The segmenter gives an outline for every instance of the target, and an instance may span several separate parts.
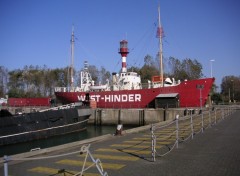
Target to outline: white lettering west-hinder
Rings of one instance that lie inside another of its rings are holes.
[[[98,103],[101,99],[102,100],[106,102],[141,102],[141,94],[119,94],[117,95],[105,95],[102,97],[99,95],[90,95],[90,100],[97,101]],[[80,95],[79,97],[78,95],[78,100],[80,101],[84,101],[85,99],[85,95]]]

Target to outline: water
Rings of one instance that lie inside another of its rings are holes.
[[[97,126],[89,125],[85,131],[68,134],[64,135],[51,137],[51,138],[36,140],[24,143],[15,144],[4,146],[0,146],[0,157],[6,155],[11,155],[30,151],[32,149],[41,148],[41,149],[55,146],[68,143],[86,139],[99,136],[106,134],[114,134],[116,131],[116,126]],[[129,127],[124,127],[124,130],[131,128]]]

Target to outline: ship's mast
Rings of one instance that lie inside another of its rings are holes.
[[[70,86],[72,89],[74,81],[73,79],[73,75],[74,61],[74,26],[72,26],[71,42],[71,58],[70,73]]]
[[[158,27],[159,43],[159,50],[160,54],[159,52],[160,67],[160,71],[161,85],[163,88],[163,53],[162,44],[163,30],[161,25],[160,16],[160,4],[158,7]]]

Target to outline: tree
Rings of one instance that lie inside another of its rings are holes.
[[[8,90],[9,97],[40,97],[53,96],[54,94],[54,88],[57,87],[64,87],[68,86],[68,67],[59,69],[48,69],[47,66],[39,67],[40,66],[35,66],[29,65],[31,66],[24,66],[23,70],[17,69],[9,72],[9,79],[8,84],[9,92]]]
[[[218,104],[222,102],[222,100],[223,102],[222,97],[220,93],[213,93],[211,96],[211,100],[216,104]]]
[[[88,68],[88,70],[92,78],[95,82],[96,83],[100,82],[99,81],[98,77],[99,79],[99,72],[96,66],[92,65],[89,65]]]
[[[138,67],[130,66],[132,67],[128,68],[128,71],[131,72],[135,72],[139,74],[140,74],[140,70],[142,70]]]
[[[152,79],[152,75],[153,76],[159,75],[159,71],[156,67],[156,65],[153,59],[150,55],[146,55],[144,59],[144,63],[145,63],[143,67],[140,69],[140,73],[142,80],[143,83],[146,83],[147,81]]]
[[[101,69],[99,73],[99,79],[101,83],[102,84],[106,84],[106,81],[109,80],[110,82],[111,76],[111,75],[109,71],[108,71],[103,67],[101,67]]]
[[[190,79],[188,80],[194,79],[198,79],[202,77],[203,75],[202,71],[202,67],[201,63],[199,63],[195,58],[194,60],[187,58],[181,61],[180,60],[173,57],[170,57],[169,60],[169,64],[168,62],[170,69],[169,75],[177,80],[181,80]]]
[[[233,102],[234,100],[236,101],[240,101],[240,76],[238,77],[232,75],[230,76],[226,76],[222,79],[221,88],[222,91],[221,92],[223,96],[225,102]]]
[[[202,66],[196,59],[192,60],[188,58],[187,58],[183,60],[182,65],[183,71],[184,69],[188,78],[186,79],[198,79],[202,77],[203,76],[202,71]]]
[[[168,63],[170,69],[169,74],[170,76],[175,78],[176,80],[180,80],[180,79],[182,76],[180,76],[182,71],[182,66],[180,65],[182,65],[180,60],[173,57],[170,57]],[[186,75],[182,75],[184,76]]]
[[[147,55],[144,57],[144,65],[151,66],[155,65],[154,64],[154,61],[152,57],[153,56]]]
[[[8,75],[8,71],[4,66],[0,66],[0,97],[4,97],[6,93],[7,87]]]
[[[8,96],[11,97],[25,97],[24,90],[25,85],[24,87],[23,75],[23,71],[19,69],[15,69],[15,70],[9,72],[9,76],[8,89]]]

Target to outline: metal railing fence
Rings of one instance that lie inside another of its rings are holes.
[[[97,170],[101,176],[105,176],[109,175],[104,171],[100,159],[95,159],[91,153],[89,149],[90,148],[90,144],[86,145],[83,145],[80,149],[80,150],[69,153],[66,153],[52,156],[34,157],[27,158],[25,157],[19,158],[21,157],[13,157],[5,155],[3,158],[4,162],[4,176],[8,176],[8,169],[9,165],[8,163],[12,161],[30,161],[41,160],[45,160],[55,158],[63,157],[71,155],[78,154],[82,155],[85,154],[83,165],[80,171],[76,173],[71,172],[64,169],[60,169],[55,175],[62,173],[65,175],[65,173],[75,176],[83,176],[86,171],[95,166],[97,169]],[[92,163],[91,165],[87,167],[87,159],[90,159]]]
[[[190,139],[193,139],[195,135],[202,133],[207,129],[228,117],[240,107],[232,106],[222,106],[224,107],[219,107],[201,111],[197,114],[193,114],[191,109],[189,110],[190,114],[186,116],[181,117],[177,114],[175,120],[163,126],[159,126],[152,124],[150,129],[151,133],[151,148],[152,162],[156,161],[156,156],[161,157],[165,156],[172,151],[176,147],[177,149],[180,142],[184,142]],[[162,145],[163,143],[167,145],[167,150],[162,147],[157,147],[158,145]],[[155,149],[158,148],[158,150]]]

